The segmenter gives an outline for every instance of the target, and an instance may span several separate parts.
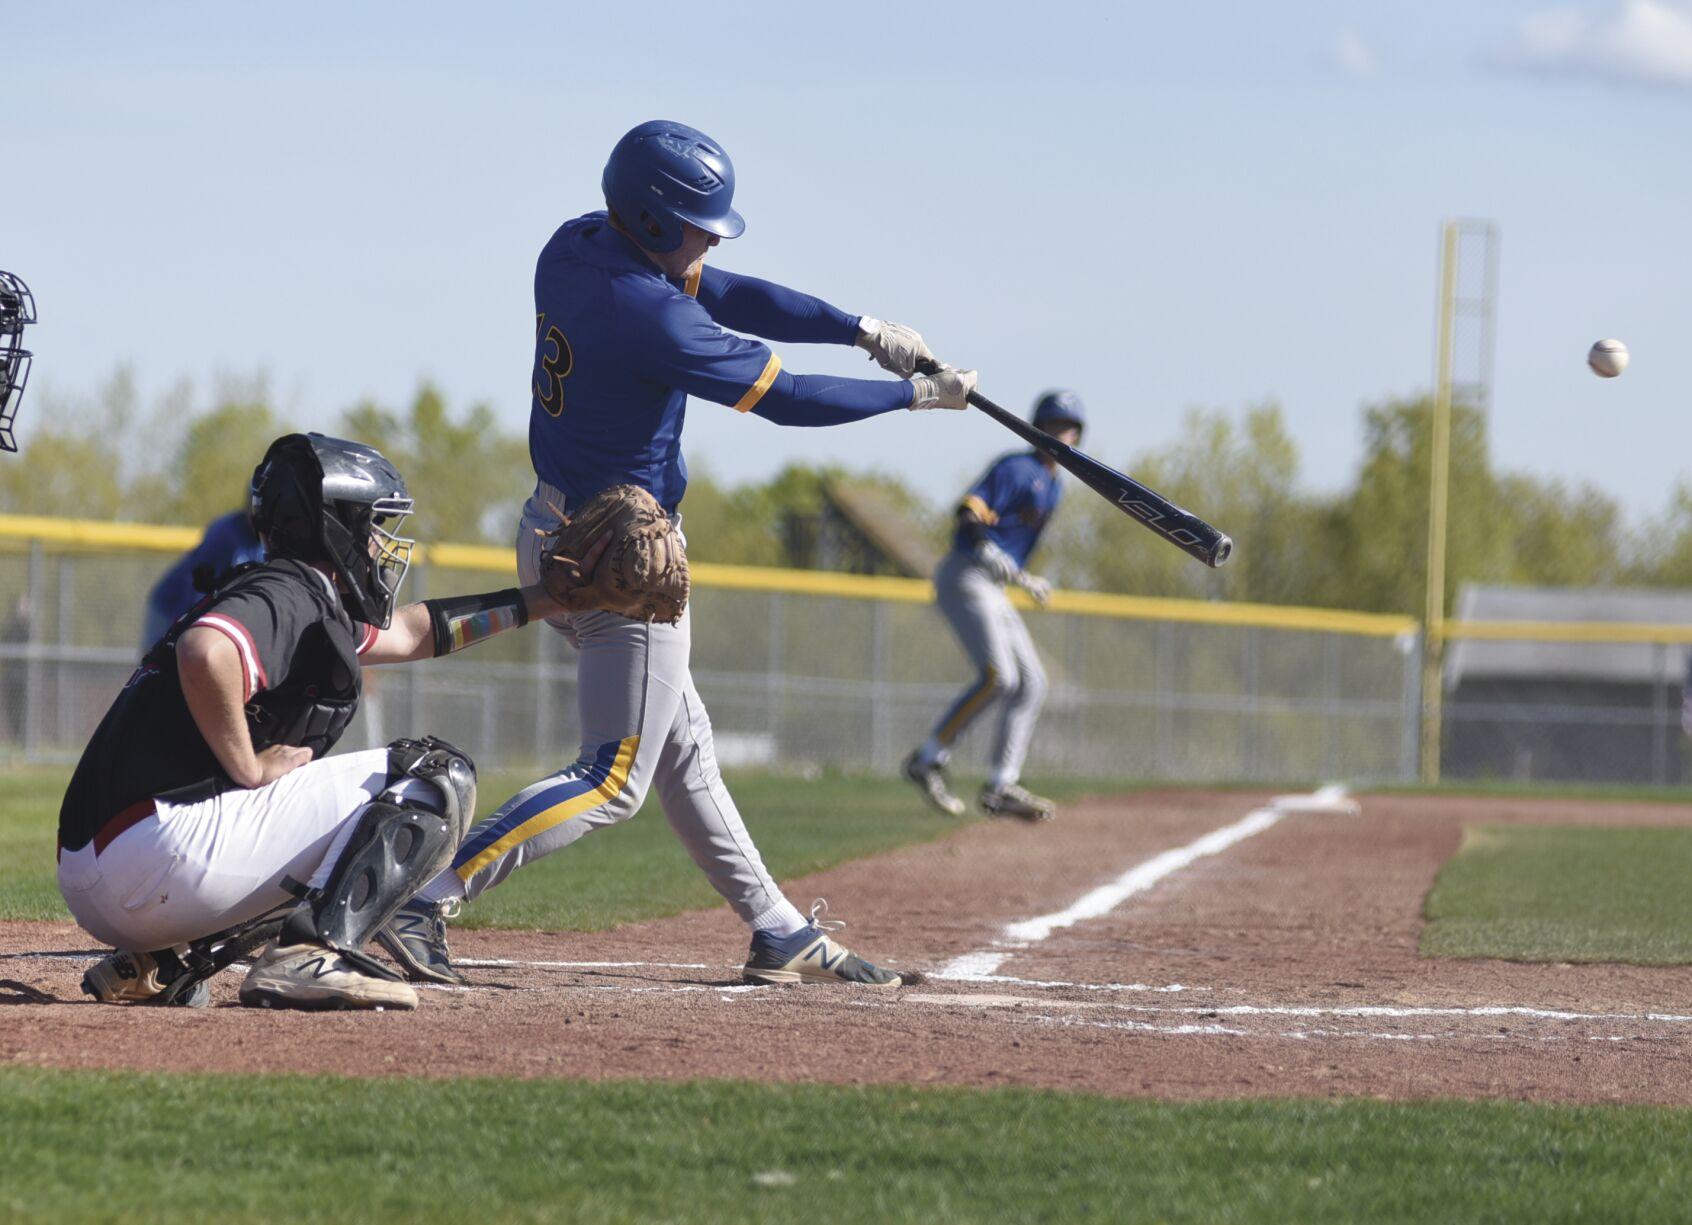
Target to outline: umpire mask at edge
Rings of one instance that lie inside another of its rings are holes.
[[[267,543],[268,555],[330,566],[337,578],[348,611],[354,619],[385,629],[390,625],[398,590],[410,565],[414,540],[398,536],[395,530],[415,506],[400,473],[384,456],[368,445],[313,433],[287,435],[274,441],[252,477],[250,509],[255,527]]]
[[[0,451],[15,452],[19,449],[12,429],[31,367],[32,353],[22,347],[24,327],[37,322],[33,297],[27,285],[14,274],[0,270]]]

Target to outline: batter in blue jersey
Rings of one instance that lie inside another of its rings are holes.
[[[632,129],[613,150],[601,183],[608,208],[565,222],[544,247],[535,274],[535,351],[530,449],[538,480],[518,531],[518,566],[525,583],[538,580],[543,530],[603,488],[626,483],[644,487],[673,515],[684,499],[687,477],[680,444],[689,397],[791,426],[839,425],[899,409],[964,408],[976,374],[942,367],[933,375],[914,374],[917,364],[934,360],[918,332],[843,311],[807,294],[703,265],[708,249],[743,232],[745,222],[733,208],[734,170],[722,147],[686,125],[657,120]],[[902,980],[833,942],[815,905],[808,919],[787,899],[766,869],[717,768],[709,719],[690,673],[691,610],[677,625],[641,622],[604,611],[587,611],[549,621],[577,646],[581,753],[572,764],[520,791],[470,832],[453,863],[397,920],[443,978],[457,977],[447,957],[444,920],[458,901],[475,898],[529,862],[569,845],[591,830],[633,817],[651,790],[699,867],[753,932],[744,977],[757,983],[815,980],[891,989]],[[857,345],[897,378],[869,380],[792,374],[765,342]]]
[[[836,425],[910,406],[924,380],[868,380],[791,374],[768,345],[737,333],[744,332],[782,342],[850,345],[883,333],[909,349],[916,334],[846,314],[825,302],[756,278],[737,276],[676,253],[657,261],[602,211],[564,223],[542,251],[535,280],[537,342],[530,435],[531,456],[538,476],[578,506],[602,488],[627,482],[647,489],[672,513],[681,502],[687,481],[680,440],[690,395],[787,426]],[[701,249],[719,240],[701,229],[693,244]]]
[[[966,806],[949,788],[944,770],[955,742],[978,717],[997,706],[998,718],[990,755],[990,773],[978,802],[987,814],[1039,822],[1051,818],[1054,805],[1020,786],[1019,777],[1046,691],[1046,676],[1027,628],[1004,591],[1008,584],[1023,587],[1042,606],[1050,596],[1049,583],[1027,571],[1028,561],[1062,496],[1055,462],[1036,451],[1012,453],[996,460],[965,494],[958,507],[954,546],[935,574],[937,602],[978,673],[941,717],[926,741],[904,763],[904,772],[935,808],[960,816]],[[1081,399],[1071,391],[1052,391],[1037,400],[1032,419],[1036,427],[1073,446],[1085,422]]]

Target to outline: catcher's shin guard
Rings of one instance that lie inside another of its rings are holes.
[[[421,741],[398,741],[390,746],[390,777],[425,779],[435,785],[442,811],[435,811],[404,795],[406,790],[392,785],[362,808],[345,848],[321,890],[289,915],[278,938],[279,945],[323,944],[363,961],[360,949],[417,891],[447,865],[474,818],[475,774],[469,758],[445,742],[429,739]]]
[[[448,815],[454,824],[460,841],[473,823],[476,804],[476,769],[470,757],[445,741],[431,736],[426,736],[419,740],[401,739],[389,743],[388,773],[391,780],[409,777],[425,779],[435,785],[448,807]]]

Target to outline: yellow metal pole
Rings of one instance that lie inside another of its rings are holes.
[[[1450,455],[1453,323],[1455,307],[1459,226],[1454,220],[1444,224],[1436,358],[1436,379],[1432,420],[1425,620],[1424,625],[1422,698],[1421,777],[1424,783],[1437,783],[1440,778],[1444,637],[1445,563]]]

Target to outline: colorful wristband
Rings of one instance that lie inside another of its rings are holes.
[[[497,592],[427,600],[423,603],[429,613],[436,657],[458,651],[506,630],[522,627],[528,622],[527,608],[520,589],[512,588]]]

